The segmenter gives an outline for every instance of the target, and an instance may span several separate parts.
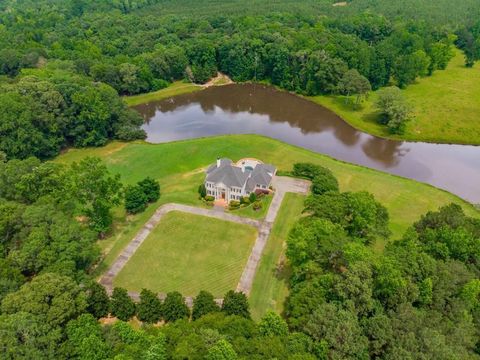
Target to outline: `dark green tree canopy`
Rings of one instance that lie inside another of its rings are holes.
[[[248,301],[244,293],[239,292],[235,292],[232,290],[225,294],[223,301],[222,307],[222,311],[229,315],[236,315],[241,316],[246,318],[250,318],[250,313]]]
[[[167,294],[167,295],[164,301],[162,308],[163,319],[167,322],[174,322],[181,319],[188,319],[190,316],[190,310],[186,304],[185,305],[185,300],[182,295],[178,292],[171,292]]]
[[[205,291],[200,291],[196,298],[195,298],[193,302],[192,317],[193,320],[196,320],[203,316],[207,314],[216,312],[220,311],[220,307],[216,303],[213,295]]]
[[[136,309],[135,303],[133,301],[130,297],[126,289],[115,287],[113,291],[110,301],[110,311],[112,315],[123,321],[127,321],[135,315]]]

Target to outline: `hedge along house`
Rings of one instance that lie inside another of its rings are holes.
[[[275,167],[269,164],[265,164],[258,160],[249,158],[242,159],[235,164],[229,158],[218,158],[216,162],[207,168],[205,186],[208,195],[213,196],[217,200],[223,199],[228,203],[233,200],[239,201],[243,197],[248,196],[253,192],[268,191],[276,171]]]

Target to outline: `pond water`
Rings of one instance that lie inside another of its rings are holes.
[[[151,102],[134,107],[144,118],[146,122],[143,127],[147,133],[147,141],[155,143],[225,134],[258,134],[277,139],[346,161],[428,183],[451,192],[473,203],[480,203],[480,147],[474,146],[406,142],[382,139],[356,130],[331,111],[300,97],[262,85],[249,84],[221,86],[156,102]]]

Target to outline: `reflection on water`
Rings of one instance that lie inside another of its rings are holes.
[[[147,140],[156,143],[222,134],[244,134],[255,133],[271,137],[343,160],[429,183],[450,191],[472,202],[480,202],[480,147],[470,146],[405,142],[382,139],[366,134],[353,128],[336,115],[327,109],[294,95],[261,85],[229,85],[220,87],[213,87],[206,90],[161,101],[144,104],[134,107],[141,113],[145,120],[144,128],[148,136]]]

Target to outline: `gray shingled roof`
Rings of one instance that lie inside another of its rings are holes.
[[[270,184],[272,177],[275,171],[275,167],[271,165],[267,164],[258,164],[251,173],[251,175],[247,182],[246,191],[252,191],[257,184],[267,186]]]
[[[227,158],[223,158],[221,159],[220,160],[220,167],[224,166],[225,165],[231,165],[233,161]],[[207,172],[207,174],[211,172],[213,170],[217,168],[217,164],[216,162],[214,163],[208,167]]]
[[[248,177],[248,173],[244,173],[239,167],[231,166],[231,160],[227,159],[221,159],[220,167],[217,167],[216,163],[212,164],[207,171],[207,176],[206,181],[216,183],[222,183],[229,187],[233,186],[242,188],[245,183]]]
[[[246,182],[246,190],[250,192],[254,189],[257,184],[267,186],[270,184],[272,177],[275,172],[275,167],[269,164],[259,164],[251,171],[243,172],[241,168],[232,165],[232,160],[225,158],[220,159],[220,166],[217,168],[217,163],[211,164],[207,170],[207,175],[206,182],[222,183],[229,187],[233,186],[242,188]]]

